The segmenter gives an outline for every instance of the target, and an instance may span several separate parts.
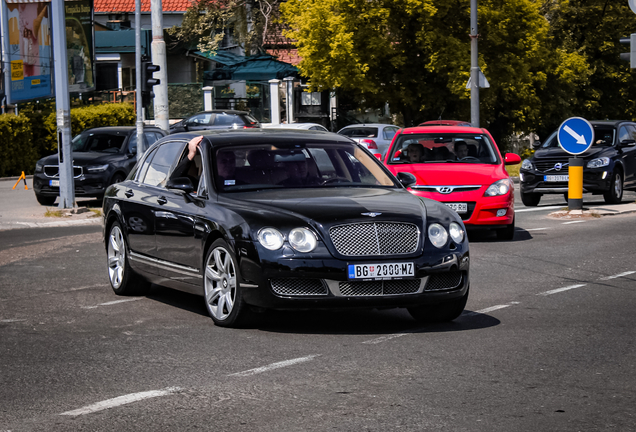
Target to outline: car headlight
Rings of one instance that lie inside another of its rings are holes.
[[[499,196],[507,194],[511,190],[510,180],[506,178],[507,179],[502,179],[496,182],[489,186],[484,195],[485,196]]]
[[[603,167],[609,165],[610,161],[610,157],[600,157],[602,158],[597,158],[592,160],[588,162],[587,167],[588,168],[598,168]]]
[[[449,226],[449,233],[451,237],[452,240],[456,243],[460,243],[463,241],[465,232],[463,228],[458,224],[454,222],[451,222]]]
[[[533,169],[533,165],[532,162],[528,159],[524,159],[521,165],[521,169],[527,170],[531,170]]]
[[[295,228],[290,231],[288,239],[291,246],[296,250],[300,252],[310,252],[315,249],[317,243],[317,239],[314,233],[308,229],[302,228]]]
[[[87,171],[92,172],[102,172],[107,170],[109,166],[110,165],[106,164],[104,165],[99,165],[87,166]]]
[[[284,238],[282,234],[277,230],[273,228],[262,228],[258,233],[257,237],[262,246],[270,250],[276,250],[281,248],[284,242]]]
[[[35,166],[35,172],[42,172],[43,168],[43,163],[41,162],[37,162]]]
[[[442,248],[446,244],[448,237],[448,233],[445,228],[441,225],[437,223],[432,223],[428,229],[428,233],[429,239],[434,246],[438,248]]]

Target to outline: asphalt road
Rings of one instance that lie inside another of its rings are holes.
[[[552,208],[566,206],[562,197],[550,197],[537,209],[518,208],[515,241],[499,243],[493,235],[471,233],[471,294],[464,314],[451,324],[421,326],[402,310],[330,312],[271,312],[253,327],[239,330],[216,328],[207,315],[201,298],[158,287],[145,297],[117,297],[109,288],[100,224],[0,230],[0,431],[152,431],[167,430],[263,431],[438,430],[461,431],[636,431],[634,408],[636,400],[636,317],[632,310],[636,299],[636,245],[632,231],[636,214],[567,221],[547,217]],[[0,189],[0,214],[6,215],[6,202]]]

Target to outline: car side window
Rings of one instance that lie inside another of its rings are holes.
[[[384,128],[383,133],[383,138],[386,140],[392,140],[394,136],[398,129],[399,128],[390,127],[386,127],[388,128]]]
[[[186,125],[209,125],[212,117],[212,113],[203,113],[194,116],[190,118],[186,121]]]
[[[243,125],[244,123],[239,116],[235,115],[221,114],[216,114],[214,124],[216,126],[230,126],[236,124]]]
[[[627,139],[635,140],[636,142],[636,126],[630,125],[628,125],[629,135],[631,136]]]
[[[148,167],[146,173],[142,172],[143,177],[140,177],[143,184],[154,186],[164,186],[171,168],[177,158],[180,154],[184,146],[183,142],[175,141],[167,142],[158,147]]]
[[[625,140],[631,139],[631,137],[628,129],[626,126],[622,126],[619,130],[619,142],[621,142]]]

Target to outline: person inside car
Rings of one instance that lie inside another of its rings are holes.
[[[413,143],[408,145],[407,150],[407,157],[409,162],[414,163],[419,163],[423,161],[425,152],[424,148],[421,144],[417,143]]]
[[[188,151],[187,156],[182,159],[172,173],[171,178],[186,177],[190,179],[195,189],[198,185],[202,170],[201,153],[200,155],[199,146],[204,136],[198,136],[189,141],[188,146]]]
[[[469,151],[467,143],[464,141],[459,140],[454,142],[454,153],[458,160],[460,160],[468,156],[469,156]]]

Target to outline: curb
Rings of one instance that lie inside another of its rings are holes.
[[[0,181],[12,181],[17,182],[20,177],[22,176],[16,176],[14,177],[0,177]],[[26,179],[29,180],[33,178],[33,175],[25,175]]]

